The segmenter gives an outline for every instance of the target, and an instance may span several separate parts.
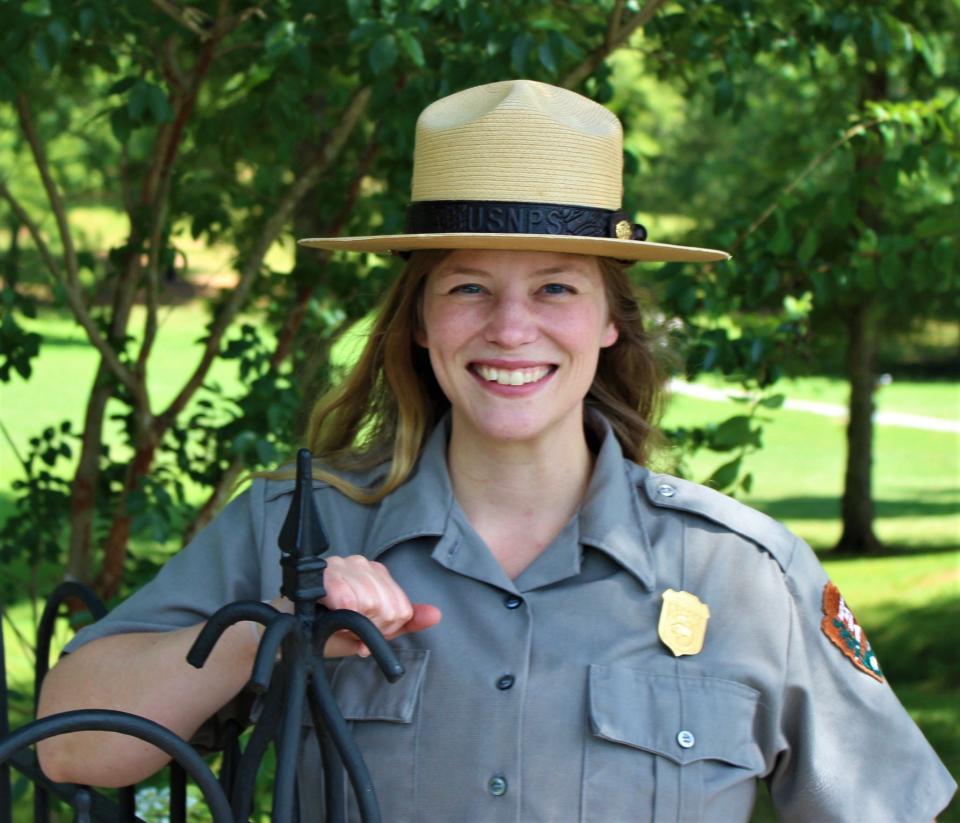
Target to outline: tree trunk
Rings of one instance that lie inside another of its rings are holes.
[[[128,509],[129,495],[151,468],[155,454],[157,444],[162,437],[162,433],[158,435],[151,421],[149,426],[143,427],[137,438],[138,447],[131,462],[128,467],[124,487],[118,502],[104,546],[104,555],[100,570],[94,584],[94,589],[102,599],[109,600],[117,594],[123,578],[123,571],[131,530],[132,521]]]
[[[873,529],[874,509],[872,496],[873,402],[877,340],[877,316],[868,290],[853,294],[853,301],[844,319],[847,336],[847,375],[850,386],[849,417],[847,432],[847,451],[843,498],[841,508],[843,527],[836,551],[864,554],[878,551],[882,546]],[[869,136],[854,144],[856,177],[857,214],[864,228],[873,230],[879,237],[885,229],[880,203],[883,194],[877,178],[884,159],[882,146]],[[885,67],[880,66],[866,74],[860,88],[860,106],[871,100],[884,100],[887,96],[888,79]]]
[[[864,554],[879,550],[881,545],[873,530],[874,509],[872,495],[872,459],[875,374],[874,364],[877,338],[874,313],[869,299],[865,299],[851,308],[846,317],[846,326],[848,342],[847,361],[847,375],[850,386],[849,419],[847,430],[847,452],[842,511],[843,531],[835,550],[851,553]]]
[[[106,405],[116,390],[115,379],[105,361],[101,357],[88,399],[85,415],[79,460],[72,483],[70,505],[70,535],[65,579],[89,583],[92,577],[93,528],[96,515],[96,501],[100,479],[100,465]],[[131,311],[140,277],[140,271],[136,254],[130,254],[125,262],[122,275],[116,285],[112,301],[109,341],[116,351],[122,350],[122,341],[127,333]],[[131,233],[130,248],[139,248],[139,237]]]

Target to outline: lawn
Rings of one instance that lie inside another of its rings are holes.
[[[747,469],[755,475],[752,491],[742,499],[783,521],[817,549],[827,568],[867,630],[891,683],[955,775],[960,774],[960,706],[955,699],[960,683],[960,669],[954,649],[960,617],[960,435],[879,425],[873,461],[878,534],[891,548],[885,555],[866,559],[832,558],[829,549],[839,535],[838,500],[842,485],[844,430],[842,420],[782,409],[766,413],[763,449],[748,458]],[[69,417],[78,426],[95,365],[94,353],[74,328],[60,317],[44,314],[33,325],[48,338],[32,379],[0,386],[0,420],[19,450],[42,428]],[[196,305],[185,305],[164,313],[152,385],[160,405],[198,356],[197,339],[205,317]],[[880,409],[957,419],[957,386],[943,382],[896,382],[879,390]],[[12,685],[23,696],[29,690],[29,643],[36,617],[27,597],[10,605],[3,628]],[[666,423],[671,426],[719,421],[741,409],[733,402],[713,402],[676,395],[670,405]],[[783,386],[788,396],[842,404],[846,391],[842,383],[824,378],[805,378]],[[8,442],[0,440],[0,506],[7,501],[19,467]],[[693,479],[702,479],[725,458],[703,454],[690,462]],[[238,384],[231,366],[222,363],[211,376],[230,388]],[[939,820],[960,823],[956,802]],[[772,820],[762,803],[754,820]],[[23,646],[17,632],[27,635]]]

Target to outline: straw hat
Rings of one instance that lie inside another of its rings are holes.
[[[622,128],[617,117],[601,105],[568,90],[529,80],[512,80],[471,88],[438,100],[422,112],[417,123],[411,196],[405,234],[299,240],[302,246],[333,250],[403,253],[419,249],[481,249],[554,251],[615,258],[626,261],[717,261],[730,257],[723,251],[649,242],[645,228],[632,222],[622,209]]]

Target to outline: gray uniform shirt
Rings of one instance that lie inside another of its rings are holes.
[[[388,685],[370,659],[348,658],[332,664],[334,691],[371,771],[386,822],[497,822],[741,821],[749,819],[758,779],[767,780],[781,819],[792,821],[930,821],[949,801],[956,785],[886,683],[861,670],[823,631],[823,593],[828,578],[809,547],[773,520],[720,494],[682,480],[652,473],[625,459],[607,426],[583,508],[545,551],[515,580],[509,579],[467,520],[452,494],[445,460],[446,426],[437,427],[410,481],[375,506],[358,505],[322,483],[314,486],[319,514],[335,554],[361,554],[384,563],[412,601],[435,604],[444,614],[437,627],[392,641],[408,673],[399,683]],[[110,633],[171,630],[200,622],[228,601],[273,598],[280,590],[277,536],[291,498],[292,483],[256,481],[142,590],[76,638],[70,649]],[[695,594],[710,610],[702,651],[676,658],[657,634],[666,589]],[[322,819],[322,776],[316,738],[306,719],[299,784],[303,821]]]

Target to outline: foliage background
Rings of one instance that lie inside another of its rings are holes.
[[[111,3],[106,0],[0,0],[0,374],[4,431],[0,599],[12,610],[62,576],[89,581],[109,600],[125,595],[217,511],[245,471],[275,465],[294,449],[312,401],[350,357],[340,337],[368,314],[396,266],[374,255],[343,258],[298,251],[294,237],[400,231],[408,191],[414,117],[427,102],[459,88],[518,75],[569,86],[612,107],[626,124],[626,205],[649,227],[651,239],[731,248],[736,259],[724,265],[647,267],[637,274],[659,308],[650,312],[678,353],[676,376],[740,387],[751,399],[702,411],[674,402],[669,419],[672,468],[759,503],[800,529],[815,522],[812,543],[851,552],[946,551],[930,605],[912,604],[923,638],[956,612],[956,518],[923,537],[874,529],[876,472],[872,414],[878,375],[956,379],[960,162],[960,8],[955,1],[724,0],[516,2],[512,0],[354,0],[318,4],[304,0]],[[830,442],[847,457],[804,475],[828,492],[788,503],[777,483],[755,484],[766,458],[805,465],[805,424],[795,419],[788,438],[778,436],[786,375],[830,375],[849,386],[849,427]],[[941,506],[956,508],[957,443],[933,445],[944,468],[925,472],[946,490]],[[958,683],[957,671],[922,668],[929,698]],[[42,362],[54,362],[56,375],[39,402],[28,390]],[[922,436],[896,446],[906,463]]]

